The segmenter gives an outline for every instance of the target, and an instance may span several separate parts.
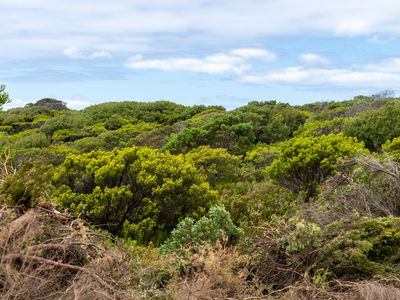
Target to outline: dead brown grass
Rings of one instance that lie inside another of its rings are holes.
[[[90,230],[80,221],[54,211],[38,208],[30,210],[18,218],[11,209],[0,209],[2,216],[7,222],[0,222],[0,299],[77,299],[81,300],[104,299],[146,299],[207,300],[216,299],[273,300],[277,299],[302,300],[342,299],[347,300],[400,300],[400,279],[394,278],[355,282],[328,282],[326,288],[319,288],[311,284],[305,273],[297,274],[295,269],[280,270],[276,261],[265,260],[265,266],[257,271],[265,271],[264,275],[271,277],[267,280],[256,276],[249,257],[240,253],[234,248],[230,248],[220,245],[212,247],[207,245],[195,253],[187,252],[187,255],[171,255],[167,257],[160,256],[157,248],[135,246],[128,251],[125,246],[110,246],[104,236]],[[265,282],[281,284],[279,289],[271,285]],[[281,282],[278,278],[293,276]],[[261,245],[268,248],[268,242]]]
[[[312,285],[306,280],[296,286],[288,286],[281,290],[272,292],[266,299],[271,300],[275,299],[296,300],[365,300],[400,300],[399,278],[387,278],[389,279],[384,279],[355,282],[351,282],[337,281],[331,282],[329,288],[319,288]]]
[[[400,165],[395,161],[389,158],[379,159],[373,156],[367,156],[352,158],[341,165],[341,172],[327,181],[323,187],[323,197],[333,196],[336,207],[331,207],[341,216],[356,211],[363,216],[373,217],[400,216]],[[363,176],[370,177],[365,183],[360,182],[356,179]]]
[[[131,297],[129,293],[129,281],[127,277],[129,270],[125,253],[110,248],[101,236],[87,229],[81,221],[71,220],[68,216],[52,211],[37,208],[28,210],[26,213],[10,222],[1,224],[0,231],[0,299],[127,299]]]
[[[183,275],[178,278],[168,287],[170,291],[173,291],[173,299],[180,299],[194,300],[203,299],[263,299],[262,290],[255,279],[251,277],[251,273],[247,267],[248,261],[247,257],[240,254],[233,248],[225,248],[220,245],[216,247],[205,246],[197,253],[192,256],[189,261],[182,261],[183,271]]]

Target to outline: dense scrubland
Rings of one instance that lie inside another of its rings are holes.
[[[145,103],[130,101],[98,104],[79,111],[68,109],[62,101],[48,98],[0,113],[0,215],[0,293],[2,299],[394,299],[400,299],[400,100],[385,94],[370,96],[358,96],[351,100],[338,102],[324,102],[295,106],[275,101],[255,101],[229,112],[220,106],[186,106],[164,101]],[[2,91],[0,101],[5,104],[8,96]]]

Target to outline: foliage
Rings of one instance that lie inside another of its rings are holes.
[[[75,141],[70,145],[75,148],[81,153],[85,153],[100,149],[106,148],[106,146],[105,141],[96,137],[85,137]]]
[[[400,219],[393,217],[375,219],[367,218],[361,218],[350,223],[343,221],[339,221],[328,226],[324,231],[325,237],[328,241],[321,250],[321,255],[317,262],[323,268],[330,271],[335,276],[347,279],[362,278],[369,278],[378,274],[384,276],[390,273],[398,273],[399,271],[397,264],[399,259],[397,246],[400,241]],[[339,231],[339,234],[335,233]]]
[[[113,115],[105,121],[105,128],[108,130],[115,130],[121,128],[124,124],[125,122],[123,118],[117,115]]]
[[[172,134],[169,136],[167,144],[160,148],[164,151],[167,150],[173,153],[177,152],[181,152],[185,153],[190,151],[191,149],[196,148],[201,145],[206,144],[207,140],[207,131],[200,128],[193,127],[195,128],[186,128],[182,131],[176,134]]]
[[[321,121],[326,120],[331,120],[335,118],[344,118],[351,117],[370,110],[375,110],[380,108],[393,99],[389,97],[383,93],[369,96],[362,96],[364,95],[355,96],[352,100],[338,101],[333,101],[319,102],[308,104],[303,105],[301,108],[313,113],[312,119]]]
[[[149,103],[125,101],[95,105],[80,111],[67,109],[63,101],[46,98],[25,107],[0,111],[0,204],[14,207],[14,215],[44,209],[57,218],[62,217],[61,223],[89,238],[80,245],[69,244],[73,239],[52,240],[56,235],[25,237],[32,228],[22,223],[14,224],[5,212],[11,208],[0,207],[0,227],[11,221],[6,232],[0,232],[0,252],[23,236],[26,242],[11,255],[25,255],[17,259],[1,256],[0,279],[16,288],[17,278],[46,285],[52,275],[68,274],[63,297],[70,298],[83,291],[86,298],[116,298],[116,292],[108,297],[114,283],[123,281],[124,298],[163,299],[203,298],[340,299],[397,299],[400,293],[399,274],[400,163],[399,99],[388,92],[339,102],[332,101],[295,106],[275,101],[255,101],[230,111],[218,106],[186,106],[164,101]],[[52,258],[58,258],[70,267],[69,253],[86,258],[95,265],[80,265],[77,275]],[[113,285],[101,297],[93,291],[104,291],[100,282],[93,282],[90,269],[112,276],[103,282]],[[123,256],[90,259],[109,247]],[[92,240],[106,233],[109,237],[107,247]],[[45,263],[27,261],[33,252],[38,259],[49,258]],[[37,245],[36,241],[45,241],[46,251],[36,251]],[[12,241],[1,244],[13,229],[17,230]],[[97,231],[88,234],[80,218]],[[52,231],[54,223],[35,225]],[[0,283],[0,299],[6,288]],[[83,252],[62,252],[78,248]],[[78,218],[69,224],[68,218]]]
[[[56,110],[60,111],[65,110],[67,109],[66,104],[66,103],[60,100],[49,98],[44,98],[40,100],[39,100],[35,103],[30,103],[25,106],[27,108],[35,106],[44,107],[50,110]]]
[[[217,195],[215,191],[211,190],[203,175],[197,171],[194,165],[182,155],[176,156],[166,153],[159,153],[153,149],[132,147],[121,150],[114,150],[110,152],[98,151],[80,155],[69,155],[53,177],[58,190],[54,197],[61,207],[70,209],[74,215],[80,215],[93,223],[108,229],[114,233],[122,234],[141,243],[153,242],[157,244],[164,240],[180,219],[187,216],[200,217],[211,205],[217,201]]]
[[[29,129],[38,128],[42,126],[45,122],[56,115],[58,113],[55,111],[51,111],[46,108],[42,107],[32,107],[28,108],[14,108],[7,111],[3,113],[1,123],[4,126],[11,126],[11,129],[6,130],[10,133],[17,133],[22,132]]]
[[[373,217],[400,216],[400,166],[393,160],[389,158],[382,159],[372,156],[352,158],[344,162],[340,165],[338,174],[328,179],[323,185],[321,197],[323,199],[321,207],[317,210],[313,209],[311,215],[314,220],[320,224],[327,224],[335,220],[351,216],[355,212],[362,216]]]
[[[337,134],[341,132],[342,125],[344,119],[342,118],[335,118],[331,120],[315,121],[308,122],[299,127],[299,128],[294,134],[294,136],[299,137],[306,137],[308,136],[313,137],[317,136],[333,134]]]
[[[293,138],[279,145],[280,154],[279,158],[275,159],[267,169],[267,171],[274,180],[283,186],[297,193],[304,190],[308,196],[314,196],[317,192],[318,185],[328,177],[336,172],[337,164],[339,159],[352,156],[362,152],[363,148],[363,144],[358,142],[352,138],[345,137],[341,135],[330,134],[330,135],[315,137],[301,137]]]
[[[171,237],[167,240],[164,243],[160,248],[161,252],[166,254],[167,253],[178,252],[182,249],[188,248],[195,249],[198,247],[207,243],[211,245],[216,245],[217,242],[225,243],[229,245],[233,244],[243,233],[241,229],[234,225],[231,219],[229,212],[225,210],[225,208],[221,206],[217,206],[210,209],[208,213],[197,221],[191,218],[186,218],[180,222],[177,226],[171,233]]]
[[[88,133],[83,130],[77,129],[58,129],[60,130],[56,130],[53,134],[53,141],[56,142],[71,142],[88,136]]]
[[[84,117],[80,114],[75,112],[67,112],[57,116],[45,122],[41,127],[41,131],[47,135],[47,136],[52,138],[54,133],[59,130],[63,130],[68,129],[72,130],[81,129],[85,126],[86,122]]]
[[[141,102],[132,102],[126,101],[124,102],[110,102],[91,106],[83,110],[83,113],[94,122],[103,122],[109,120],[112,116],[116,115],[123,118],[134,118],[142,121],[170,125],[182,119],[182,114],[187,110],[185,106],[166,101],[159,101],[147,103]],[[186,116],[189,117],[190,113]]]
[[[195,149],[186,154],[186,158],[193,161],[194,164],[198,170],[206,175],[206,179],[210,184],[211,186],[216,187],[227,183],[236,182],[239,176],[238,172],[241,161],[239,157],[229,154],[227,150],[222,148],[214,149],[207,146],[202,146]]]
[[[397,137],[392,140],[387,140],[382,146],[382,150],[390,156],[398,160],[400,160],[400,137]]]
[[[268,166],[272,164],[272,162],[280,156],[280,149],[278,145],[270,145],[258,144],[258,145],[251,150],[252,151],[247,152],[245,157],[245,161],[253,164],[258,168],[260,168]]]
[[[262,181],[258,182],[238,182],[233,185],[229,185],[223,190],[222,197],[222,202],[231,214],[234,221],[239,224],[247,227],[256,226],[266,221],[271,221],[277,216],[281,216],[287,214],[292,214],[296,209],[296,198],[291,192],[286,189],[276,185],[269,181]]]
[[[203,145],[208,145],[213,148],[226,148],[230,153],[239,154],[246,152],[254,144],[255,140],[254,129],[250,123],[237,123],[230,117],[227,119],[222,119],[213,121],[201,128],[194,127],[192,128],[186,128],[182,131],[176,134],[172,134],[168,140],[167,144],[161,149],[170,151],[173,153],[184,153]]]
[[[139,146],[143,146],[151,148],[160,148],[164,146],[167,142],[168,137],[172,134],[176,133],[180,131],[185,127],[181,123],[176,123],[172,125],[161,126],[157,126],[150,130],[143,131],[136,135],[132,140],[132,144]]]
[[[1,184],[0,195],[2,201],[11,206],[17,206],[24,210],[35,206],[39,201],[44,199],[48,200],[48,198],[51,187],[49,183],[51,177],[53,165],[44,165],[31,161],[24,164],[22,168],[18,170],[18,172],[7,177],[2,185]]]
[[[359,140],[364,142],[366,147],[371,150],[379,150],[382,145],[388,140],[391,140],[396,137],[400,136],[400,118],[398,117],[400,114],[400,103],[396,102],[389,102],[383,107],[381,109],[368,111],[357,116],[351,119],[347,119],[344,124],[343,131],[346,135],[355,137]]]
[[[141,122],[137,124],[128,124],[117,129],[109,131],[105,131],[98,136],[98,139],[102,141],[104,146],[104,149],[109,150],[116,148],[121,148],[131,146],[134,142],[135,138],[140,134],[153,130],[157,125],[153,123],[147,123]]]
[[[5,104],[10,102],[10,99],[8,93],[5,92],[5,87],[6,89],[5,85],[1,84],[0,87],[0,107],[1,107]]]
[[[273,285],[277,289],[301,280],[302,276],[310,278],[318,285],[328,285],[333,280],[351,280],[370,279],[376,276],[383,276],[398,275],[400,270],[398,266],[399,255],[398,253],[400,219],[395,217],[379,218],[361,218],[356,215],[350,218],[334,222],[323,228],[313,223],[303,219],[292,219],[288,222],[281,220],[270,226],[264,227],[255,240],[255,256],[258,260],[255,264],[256,272],[264,281],[267,286]]]
[[[11,146],[12,148],[21,150],[31,148],[42,148],[46,147],[50,145],[50,140],[46,135],[41,132],[35,131],[31,131],[29,135],[24,135],[16,139],[12,139],[12,144]]]
[[[255,126],[257,141],[264,143],[273,143],[285,140],[293,136],[293,132],[297,130],[298,127],[306,121],[309,116],[308,112],[294,108],[287,104],[281,103],[274,101],[262,101],[264,102],[254,101],[236,110],[237,111],[249,116],[251,115],[256,119]]]

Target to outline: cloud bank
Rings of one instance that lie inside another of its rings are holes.
[[[179,43],[186,47],[195,47],[205,42],[222,45],[236,41],[245,43],[261,37],[276,36],[310,35],[327,36],[368,36],[375,39],[381,35],[392,36],[400,36],[400,2],[393,0],[357,0],[349,1],[339,0],[335,1],[299,0],[222,0],[218,1],[200,0],[149,0],[117,0],[113,1],[99,0],[95,2],[87,0],[56,0],[52,1],[32,0],[2,0],[0,13],[2,44],[0,51],[1,57],[37,57],[60,53],[69,47],[92,53],[97,52],[120,53],[168,50],[176,48]],[[243,53],[242,54],[257,56],[265,53]]]
[[[124,67],[135,69],[146,70],[155,70],[167,72],[174,71],[183,71],[199,73],[216,74],[229,74],[234,75],[237,80],[243,83],[260,84],[276,84],[302,86],[364,87],[383,88],[392,87],[400,84],[400,57],[389,58],[378,62],[364,65],[351,65],[345,68],[340,68],[331,66],[327,58],[312,53],[300,54],[298,59],[304,64],[301,66],[279,68],[274,68],[269,65],[276,60],[277,55],[269,50],[253,48],[255,49],[235,49],[226,54],[215,54],[201,58],[180,58],[146,59],[141,55],[137,55],[128,60]],[[254,69],[254,63],[259,68],[267,70],[256,72]],[[322,67],[308,67],[309,64],[315,65],[316,64],[322,65]]]
[[[142,55],[137,55],[129,59],[125,66],[129,68],[136,69],[170,71],[187,71],[211,74],[218,74],[231,73],[239,75],[244,73],[252,68],[251,61],[254,60],[259,60],[265,63],[270,63],[276,60],[277,56],[274,52],[265,49],[255,48],[243,48],[241,49],[235,49],[226,54],[224,53],[213,54],[202,58],[177,58],[155,59],[144,59]]]

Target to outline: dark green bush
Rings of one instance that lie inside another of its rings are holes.
[[[396,137],[400,136],[400,103],[397,101],[387,103],[383,108],[376,110],[371,110],[349,119],[348,118],[344,124],[343,131],[346,135],[355,137],[359,140],[364,142],[367,148],[374,151],[380,150],[382,145],[388,140],[391,140]]]

